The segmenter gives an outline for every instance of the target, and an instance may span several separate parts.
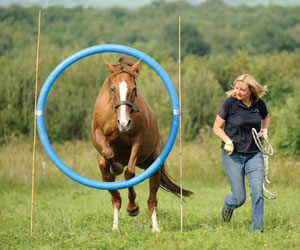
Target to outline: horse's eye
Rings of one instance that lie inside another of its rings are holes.
[[[110,89],[111,92],[114,92],[114,88],[112,86]]]

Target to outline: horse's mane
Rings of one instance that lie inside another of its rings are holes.
[[[128,73],[133,76],[136,78],[139,72],[138,68],[136,72],[135,72],[130,69],[135,63],[134,61],[129,58],[125,56],[123,56],[119,58],[118,63],[113,65],[115,67],[116,71],[114,74],[115,75],[120,74],[118,73],[124,72]]]

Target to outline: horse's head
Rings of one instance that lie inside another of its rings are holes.
[[[109,80],[110,82],[110,92],[115,111],[117,114],[117,122],[118,128],[120,132],[127,132],[130,128],[131,120],[130,116],[132,112],[136,112],[133,107],[135,100],[137,96],[137,92],[135,79],[138,74],[138,69],[140,61],[133,63],[129,58],[125,57],[121,57],[119,60],[119,64],[113,65],[106,61],[105,60],[106,65],[110,72]]]

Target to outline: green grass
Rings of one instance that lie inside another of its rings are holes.
[[[210,138],[183,145],[183,155],[184,187],[190,189],[195,192],[195,196],[187,199],[183,206],[183,234],[180,230],[180,200],[170,193],[159,191],[158,196],[158,221],[162,233],[152,233],[152,223],[147,208],[148,180],[136,186],[137,197],[140,207],[140,214],[136,217],[128,217],[125,211],[127,203],[127,190],[121,190],[123,201],[123,206],[120,213],[120,233],[112,232],[113,212],[109,192],[102,190],[96,190],[78,184],[66,177],[55,168],[45,155],[42,149],[38,144],[37,155],[34,218],[34,232],[32,238],[30,234],[31,180],[31,160],[32,154],[30,144],[16,140],[0,148],[0,249],[300,249],[300,219],[299,215],[300,201],[299,166],[289,158],[280,162],[279,156],[270,162],[270,178],[273,182],[269,187],[270,191],[275,193],[278,197],[276,201],[265,200],[265,230],[263,234],[257,232],[249,233],[251,213],[249,189],[247,189],[247,201],[242,207],[234,211],[231,223],[222,222],[220,213],[225,195],[229,192],[230,188],[227,182],[222,169],[218,147],[220,141]],[[78,172],[94,179],[99,175],[96,162],[96,154],[89,142],[77,142],[53,146],[63,160]],[[178,157],[178,146],[177,144],[168,159],[168,170],[178,183],[179,176]]]

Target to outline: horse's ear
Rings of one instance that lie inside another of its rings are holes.
[[[141,61],[141,59],[138,61],[133,65],[132,65],[130,69],[136,73],[138,74],[139,72],[139,64]]]
[[[115,71],[115,70],[114,66],[104,59],[106,66],[109,70],[111,73],[112,75]]]

